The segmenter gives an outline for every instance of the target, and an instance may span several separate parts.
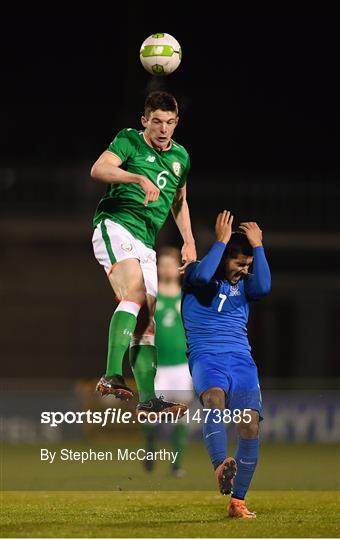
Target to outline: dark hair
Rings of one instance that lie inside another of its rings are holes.
[[[240,254],[247,256],[253,256],[253,250],[245,233],[241,232],[233,232],[225,250],[224,256],[230,258],[236,258]]]
[[[250,244],[245,233],[241,232],[233,232],[230,239],[224,252],[220,263],[216,271],[215,276],[216,279],[225,279],[225,264],[227,258],[236,258],[240,254],[247,256],[253,256],[253,249]]]
[[[145,117],[149,117],[150,113],[158,109],[165,111],[169,111],[174,112],[178,115],[178,105],[176,99],[170,93],[163,91],[154,91],[147,96],[144,106],[144,113]]]

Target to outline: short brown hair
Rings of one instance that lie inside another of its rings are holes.
[[[150,113],[154,111],[159,109],[163,111],[167,111],[174,112],[178,115],[178,105],[176,100],[173,95],[167,92],[163,91],[154,91],[148,95],[145,101],[144,108],[144,114],[146,118],[150,115]]]

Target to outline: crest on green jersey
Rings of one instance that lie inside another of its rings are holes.
[[[180,176],[181,170],[181,164],[178,162],[173,162],[173,165],[172,163],[173,170],[176,176]]]

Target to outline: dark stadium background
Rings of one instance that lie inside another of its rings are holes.
[[[332,384],[339,375],[340,295],[340,253],[339,184],[336,168],[336,145],[335,132],[338,63],[335,14],[314,8],[247,8],[227,11],[226,15],[197,8],[194,14],[146,12],[142,4],[111,13],[85,15],[4,16],[2,20],[1,57],[0,244],[0,282],[2,375],[6,378],[96,379],[104,372],[107,329],[114,303],[105,275],[91,253],[92,215],[105,186],[90,180],[89,168],[120,128],[138,127],[144,99],[150,89],[161,87],[174,92],[181,106],[181,121],[174,136],[191,153],[192,169],[188,183],[188,196],[199,257],[203,256],[212,239],[216,212],[226,207],[234,212],[236,221],[253,220],[260,224],[273,277],[272,295],[254,307],[249,327],[255,355],[262,379],[276,381],[273,385],[298,384],[318,386]],[[138,55],[141,42],[151,33],[164,31],[174,35],[183,47],[183,61],[177,72],[165,79],[153,78],[142,69]],[[170,217],[157,243],[182,244]]]

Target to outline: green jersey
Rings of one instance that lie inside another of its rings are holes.
[[[177,296],[171,297],[158,294],[157,299],[155,317],[156,326],[155,341],[158,353],[158,366],[167,366],[187,363],[186,348],[186,339],[181,316],[181,296],[180,292]]]
[[[161,190],[157,201],[149,202],[147,207],[144,206],[145,193],[138,184],[131,183],[127,184],[123,183],[109,184],[105,196],[100,200],[94,216],[94,226],[106,219],[110,219],[126,228],[135,238],[140,240],[148,247],[153,248],[157,234],[164,223],[172,205],[176,189],[185,185],[190,166],[189,156],[185,148],[172,140],[169,150],[157,151],[146,140],[143,131],[127,128],[119,132],[107,149],[112,152],[122,160],[122,168],[129,172],[146,176]]]

